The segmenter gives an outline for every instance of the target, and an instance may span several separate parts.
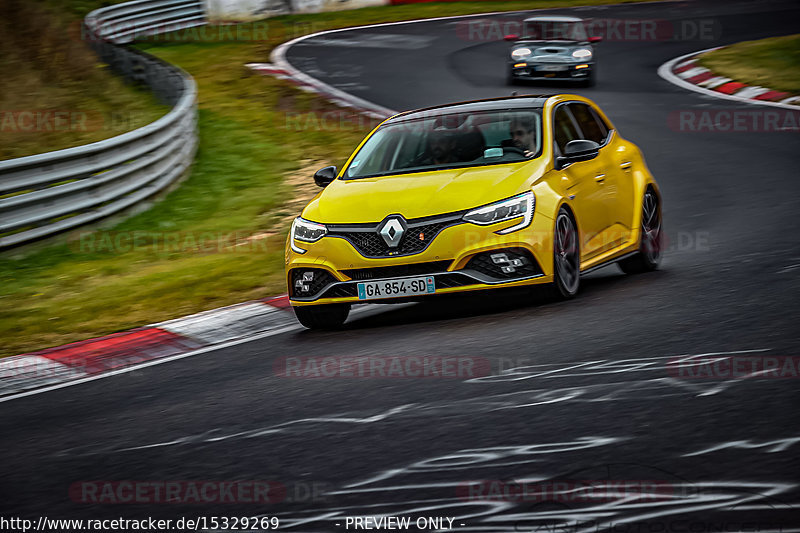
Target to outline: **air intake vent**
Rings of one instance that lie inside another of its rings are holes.
[[[390,266],[358,269],[350,269],[342,270],[341,272],[354,280],[367,280],[433,274],[446,271],[451,262],[450,260]]]

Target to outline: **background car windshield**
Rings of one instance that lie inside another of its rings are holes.
[[[587,40],[587,36],[583,22],[567,22],[545,21],[525,21],[524,38],[536,40],[559,40],[582,41]]]
[[[468,166],[475,166],[519,162],[535,157],[541,152],[541,115],[539,110],[503,110],[499,111],[438,115],[386,125],[373,134],[358,152],[345,172],[344,178],[348,179]]]

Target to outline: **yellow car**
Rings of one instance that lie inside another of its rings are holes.
[[[657,269],[661,255],[661,195],[638,147],[622,138],[606,115],[589,99],[572,94],[543,96],[518,96],[461,103],[401,113],[386,120],[365,138],[339,172],[334,166],[320,169],[313,178],[323,189],[293,222],[287,241],[285,258],[289,300],[300,322],[308,328],[336,328],[346,321],[351,305],[365,302],[394,303],[450,293],[542,284],[554,298],[571,298],[577,293],[581,274],[616,261],[627,274]]]

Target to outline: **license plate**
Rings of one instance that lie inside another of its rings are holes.
[[[537,67],[538,72],[539,71],[545,71],[549,72],[562,71],[566,69],[566,67],[561,65],[542,65]]]
[[[435,293],[435,285],[433,276],[424,276],[426,277],[408,278],[370,282],[365,282],[357,284],[358,298],[362,300],[396,297],[410,296]]]

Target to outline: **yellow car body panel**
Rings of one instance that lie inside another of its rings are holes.
[[[389,214],[401,214],[408,220],[443,213],[448,213],[476,207],[530,190],[533,176],[541,175],[544,165],[541,157],[536,160],[503,165],[442,170],[386,177],[336,180],[326,187],[324,194],[314,198],[303,211],[301,216],[307,220],[329,224],[345,224],[379,222]]]
[[[306,206],[300,215],[305,220],[326,225],[378,224],[390,215],[400,215],[407,220],[469,210],[533,190],[535,197],[534,213],[529,227],[504,235],[495,233],[518,222],[513,220],[484,226],[462,223],[444,228],[420,253],[395,257],[365,257],[346,239],[326,236],[313,243],[294,241],[295,245],[306,252],[301,254],[293,250],[291,234],[287,239],[285,258],[290,301],[293,306],[364,302],[356,296],[319,298],[307,302],[293,298],[290,272],[295,268],[327,270],[338,282],[352,281],[342,270],[395,266],[449,260],[448,272],[458,272],[473,257],[482,252],[519,247],[531,252],[541,270],[539,275],[528,279],[437,288],[436,294],[471,291],[503,287],[553,283],[554,220],[564,205],[574,214],[580,238],[580,270],[585,271],[635,252],[639,245],[642,196],[649,185],[661,196],[638,148],[621,137],[605,114],[589,99],[575,95],[559,95],[548,98],[542,108],[542,150],[539,156],[527,161],[370,178],[340,179],[356,153],[380,126],[364,139],[334,180]],[[560,103],[586,102],[613,130],[595,159],[570,164],[559,171],[554,161],[553,109]]]

